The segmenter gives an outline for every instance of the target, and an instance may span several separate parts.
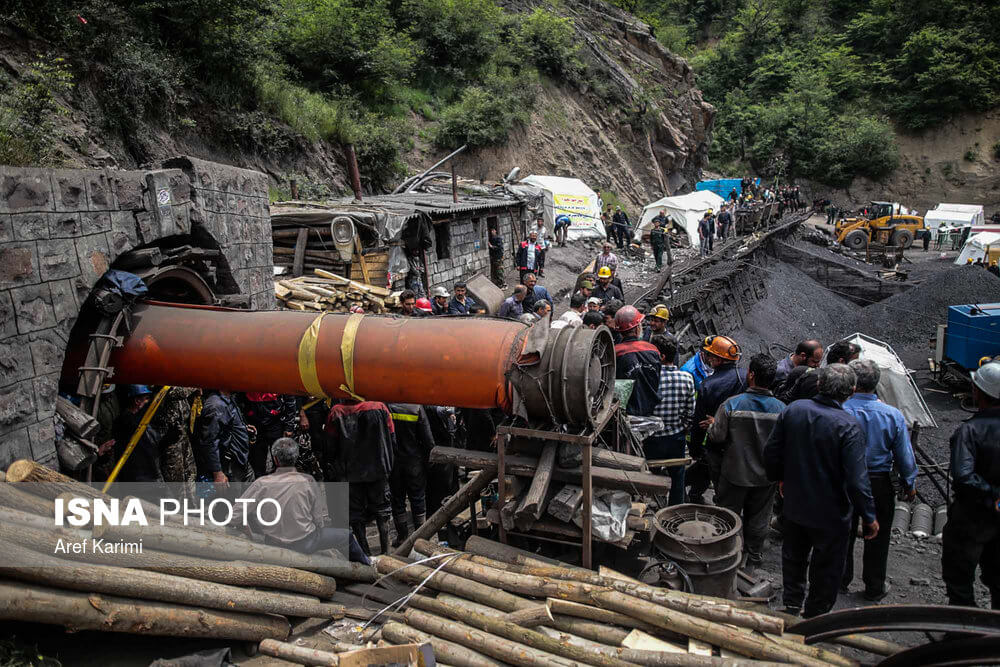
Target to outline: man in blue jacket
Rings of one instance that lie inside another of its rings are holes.
[[[819,393],[815,398],[796,400],[780,415],[762,454],[768,479],[777,483],[785,499],[782,565],[785,611],[796,616],[800,611],[807,618],[828,612],[835,603],[847,553],[848,527],[855,510],[860,514],[865,528],[865,539],[875,539],[879,530],[865,462],[865,435],[856,419],[842,408],[842,404],[854,393],[856,374],[845,364],[832,364],[819,370]],[[805,594],[807,572],[809,584],[808,598]]]
[[[217,487],[225,487],[230,482],[251,482],[256,478],[249,462],[250,434],[243,415],[230,391],[212,391],[205,400],[195,428],[197,434],[194,451],[199,481],[214,481]]]
[[[856,418],[866,436],[866,462],[877,518],[881,525],[891,526],[895,505],[895,494],[890,477],[894,462],[899,470],[907,499],[912,500],[916,493],[915,486],[917,470],[906,421],[900,410],[881,401],[875,393],[881,373],[875,361],[858,359],[848,365],[855,372],[857,379],[855,394],[843,404],[844,410]],[[862,579],[865,585],[864,598],[871,602],[881,601],[887,594],[890,587],[885,583],[891,531],[885,529],[875,538],[864,542]],[[845,592],[854,578],[853,555],[859,517],[856,512],[849,530],[849,544],[841,590]]]

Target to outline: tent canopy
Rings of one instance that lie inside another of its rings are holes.
[[[606,238],[606,233],[601,218],[600,199],[597,193],[579,179],[555,176],[531,175],[519,181],[520,183],[533,185],[551,193],[551,209],[548,197],[546,199],[546,227],[558,216],[564,214],[570,216],[571,222],[568,232],[568,238],[572,240],[588,238]]]
[[[969,259],[976,260],[976,259],[985,258],[987,246],[1000,246],[1000,233],[988,232],[981,232],[972,235],[968,238],[961,251],[954,263],[959,265],[963,265],[967,263]]]
[[[966,226],[970,226],[976,223],[976,216],[974,212],[934,209],[927,212],[924,218],[925,228],[932,229],[943,226],[951,226],[955,227]]]
[[[686,231],[693,244],[698,238],[698,223],[706,211],[710,209],[717,211],[725,201],[721,196],[709,190],[701,190],[682,195],[662,198],[645,206],[634,236],[635,240],[641,241],[643,233],[648,231],[651,227],[651,220],[662,210]]]
[[[983,224],[985,221],[984,207],[982,205],[968,204],[940,203],[935,207],[934,211],[944,211],[959,212],[973,215],[973,224]]]

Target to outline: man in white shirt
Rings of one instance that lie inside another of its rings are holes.
[[[578,327],[582,325],[582,316],[586,309],[586,298],[581,292],[577,292],[572,295],[570,302],[570,309],[552,323],[551,328],[560,329],[567,326],[574,327]]]

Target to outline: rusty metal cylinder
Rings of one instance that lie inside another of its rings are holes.
[[[114,382],[211,388],[235,391],[309,395],[485,409],[497,407],[512,413],[515,391],[507,376],[521,358],[529,328],[516,321],[477,317],[416,318],[281,311],[254,312],[199,306],[145,303],[134,308],[132,331],[110,357]],[[610,402],[611,392],[598,371],[592,380],[586,370],[603,365],[593,357],[606,353],[602,345],[587,341],[601,339],[596,331],[587,330],[577,345],[578,355],[553,366],[552,371],[566,382],[587,384],[587,392],[555,382],[551,387],[565,407],[563,423],[585,423]],[[72,340],[63,371],[64,378],[73,379],[86,350],[87,340]],[[522,401],[529,417],[551,419],[550,401]],[[559,330],[552,330],[547,340],[554,339]]]

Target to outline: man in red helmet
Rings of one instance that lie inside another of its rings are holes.
[[[628,415],[650,416],[658,402],[658,392],[660,372],[660,357],[658,349],[648,342],[641,340],[641,323],[644,317],[634,306],[626,305],[617,310],[614,318],[615,326],[623,341],[615,345],[616,363],[616,378],[622,380],[633,380],[633,389],[626,410]]]
[[[423,297],[415,300],[415,307],[413,312],[413,316],[418,317],[424,317],[432,315],[433,311],[433,307],[429,299],[425,297]]]

